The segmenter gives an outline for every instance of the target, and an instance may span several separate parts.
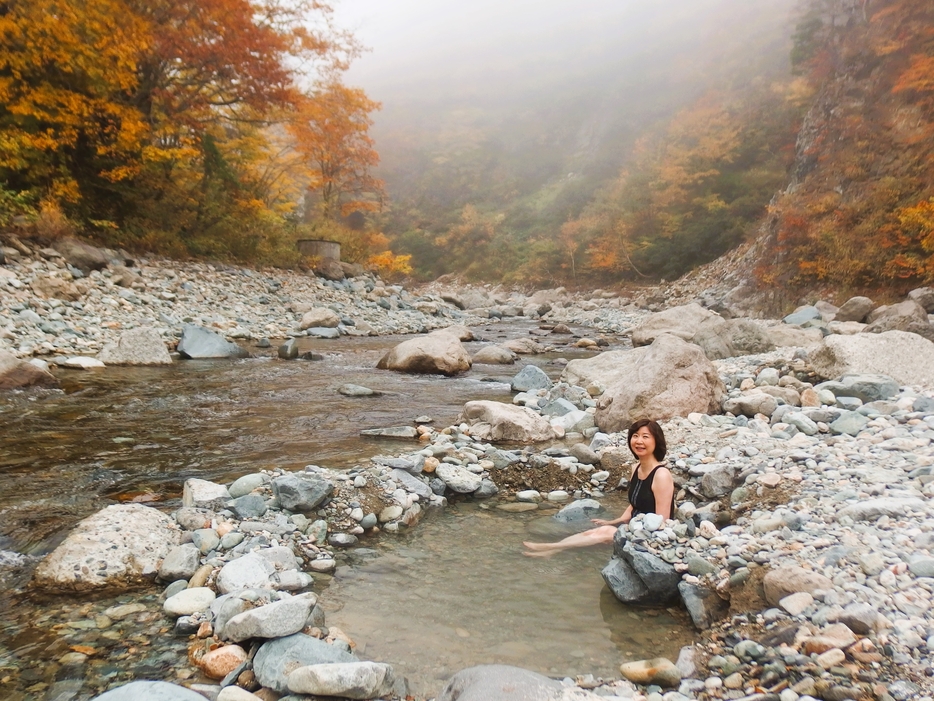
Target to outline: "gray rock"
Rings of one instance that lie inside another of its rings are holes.
[[[305,330],[313,328],[330,328],[335,329],[339,326],[341,319],[339,315],[331,309],[324,307],[318,307],[310,310],[304,314],[300,323],[300,329]]]
[[[783,323],[791,325],[801,325],[809,321],[822,318],[820,312],[815,306],[805,305],[800,307],[790,314],[783,318]]]
[[[849,299],[841,306],[834,316],[834,321],[841,322],[864,322],[867,317],[875,306],[874,302],[869,298],[861,296],[857,296]]]
[[[715,592],[708,588],[686,582],[680,582],[677,588],[694,625],[699,630],[705,630],[728,613],[729,609],[729,602],[721,599]]]
[[[174,617],[186,616],[201,612],[207,611],[216,597],[214,591],[207,587],[195,587],[182,590],[166,600],[163,605],[163,611],[168,615]]]
[[[280,591],[298,591],[305,589],[313,584],[313,578],[305,572],[301,572],[297,570],[287,570],[282,572],[278,572],[272,575],[270,579],[276,589]]]
[[[240,358],[249,357],[249,353],[235,343],[229,342],[221,336],[205,328],[191,324],[186,324],[183,328],[182,336],[177,346],[177,350],[181,357],[187,359],[232,358]]]
[[[777,407],[778,403],[777,399],[772,395],[759,391],[755,391],[730,398],[724,400],[722,407],[724,412],[731,413],[736,416],[742,415],[751,418],[755,417],[758,413],[770,417]]]
[[[197,529],[210,527],[215,515],[213,511],[209,509],[194,507],[181,507],[176,511],[175,516],[176,523],[184,529],[192,531]]]
[[[578,462],[587,465],[595,465],[600,462],[600,458],[592,448],[585,443],[575,443],[569,450],[570,455],[577,458]]]
[[[338,328],[316,327],[311,327],[306,330],[306,335],[317,338],[328,339],[335,339],[340,337],[340,331]]]
[[[889,399],[897,395],[899,390],[899,383],[889,376],[870,374],[861,374],[857,375],[843,375],[839,381],[821,383],[814,389],[821,390],[830,390],[837,398],[846,397],[855,397],[866,403],[881,400]]]
[[[923,307],[911,298],[900,303],[876,309],[869,317],[867,326],[862,333],[879,333],[897,330],[917,334],[929,340],[934,340],[934,329],[928,319],[927,313]]]
[[[909,564],[909,569],[911,573],[917,577],[924,577],[929,578],[934,577],[934,558],[928,557],[922,557],[911,561]]]
[[[515,667],[503,665],[481,665],[462,670],[453,675],[435,701],[554,701],[562,687],[561,683],[537,673]]]
[[[298,358],[299,353],[298,342],[296,338],[292,338],[279,346],[277,350],[277,354],[280,359],[287,360],[293,360]]]
[[[912,290],[908,293],[908,299],[909,299],[917,303],[929,314],[934,313],[934,288],[930,287],[923,287]]]
[[[228,489],[228,492],[231,498],[236,499],[251,493],[255,490],[260,488],[269,480],[266,476],[260,473],[253,473],[239,478],[232,483]]]
[[[316,510],[334,491],[334,485],[328,481],[311,475],[290,473],[273,479],[271,485],[273,493],[282,508],[290,511],[306,513]]]
[[[333,533],[328,538],[328,544],[332,546],[342,548],[351,547],[357,543],[359,539],[354,534],[340,533]]]
[[[524,392],[532,390],[545,389],[550,389],[553,384],[545,372],[535,365],[527,365],[511,380],[511,387],[514,392]]]
[[[391,427],[361,430],[359,434],[363,436],[408,439],[418,438],[418,433],[415,427],[411,426],[399,426],[397,427]]]
[[[465,468],[447,463],[441,463],[436,470],[437,477],[441,479],[448,488],[457,493],[472,493],[479,489],[481,482],[481,477]]]
[[[540,409],[542,416],[556,417],[563,416],[569,413],[577,410],[577,407],[566,399],[560,398],[553,401],[548,402]]]
[[[158,681],[134,681],[106,692],[96,697],[91,701],[204,701],[204,696],[187,688],[166,682]]]
[[[152,328],[141,327],[124,331],[116,342],[105,344],[98,357],[105,365],[127,365],[134,366],[171,365],[173,361],[159,332]]]
[[[598,501],[591,499],[580,499],[570,503],[561,509],[553,518],[560,523],[587,523],[604,511],[603,506]]]
[[[292,549],[286,546],[276,546],[272,547],[266,547],[256,551],[256,554],[271,564],[277,571],[298,569],[299,563]]]
[[[800,431],[806,435],[810,436],[818,434],[818,428],[815,422],[810,419],[807,415],[802,412],[788,412],[783,416],[783,421],[794,426]]]
[[[880,620],[879,613],[874,607],[869,604],[857,602],[847,605],[837,618],[837,621],[844,624],[854,633],[858,635],[868,635],[876,631]]]
[[[225,486],[201,479],[195,478],[189,478],[184,482],[182,502],[184,507],[189,507],[209,509],[223,509],[231,497]]]
[[[884,515],[891,517],[904,517],[909,510],[924,510],[925,502],[919,498],[910,498],[882,497],[884,498],[871,499],[849,505],[838,511],[836,515],[838,520],[842,517],[846,517],[856,521],[870,521],[875,520]]]
[[[249,553],[227,563],[221,568],[216,580],[217,588],[221,593],[226,594],[246,589],[261,588],[270,588],[270,577],[275,571],[274,566],[267,560],[255,553]]]
[[[630,564],[621,558],[614,556],[601,572],[606,584],[617,599],[624,603],[644,603],[650,601],[650,593],[648,588]]]
[[[316,594],[308,593],[291,597],[242,612],[228,620],[224,629],[225,638],[234,642],[239,642],[252,638],[282,638],[298,632],[303,628],[317,601]]]
[[[855,436],[866,427],[870,420],[862,414],[855,411],[845,411],[835,420],[829,424],[831,432],[838,435],[846,435]]]
[[[259,683],[263,686],[268,687],[280,694],[288,694],[287,678],[289,674],[298,668],[316,664],[353,662],[357,659],[351,654],[341,649],[307,635],[299,633],[290,636],[268,641],[261,646],[254,657],[254,672]]]
[[[366,661],[362,662],[327,663],[300,667],[289,674],[287,680],[288,687],[294,693],[341,697],[349,699],[373,699],[392,695],[396,680],[391,666],[384,663]]]
[[[350,383],[341,385],[338,389],[338,393],[351,397],[358,397],[381,396],[382,393],[367,387]]]
[[[691,340],[695,344],[701,347],[709,360],[769,352],[775,349],[773,341],[762,327],[748,319],[737,319],[725,320],[720,317],[710,317],[702,322]]]
[[[189,580],[198,568],[201,554],[198,548],[192,544],[184,544],[171,549],[163,560],[158,571],[158,578],[163,581]]]
[[[231,509],[237,517],[244,520],[255,519],[264,515],[267,510],[266,500],[259,494],[246,494],[246,495],[236,498],[231,505]]]
[[[416,477],[407,471],[399,469],[393,469],[392,474],[393,478],[402,485],[403,488],[410,492],[414,493],[423,498],[428,498],[433,494],[427,483]]]
[[[721,465],[705,473],[701,479],[701,491],[707,498],[714,499],[724,495],[732,491],[734,485],[735,475],[735,469],[731,466],[725,466]]]
[[[199,550],[200,554],[206,554],[218,547],[220,540],[215,530],[210,528],[205,529],[198,529],[192,533],[192,542]]]
[[[675,600],[679,597],[678,584],[681,579],[680,573],[676,572],[672,565],[646,551],[639,549],[625,539],[619,530],[614,538],[614,553],[628,562],[647,588],[651,602],[663,604]]]

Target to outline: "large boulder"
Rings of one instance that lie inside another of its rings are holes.
[[[186,324],[183,329],[183,334],[177,346],[178,351],[182,358],[191,359],[226,358],[237,358],[248,357],[249,353],[235,343],[230,342],[218,334],[213,332],[206,328],[192,324]]]
[[[439,333],[422,336],[404,341],[391,350],[378,361],[377,368],[412,373],[435,373],[451,376],[468,371],[472,364],[470,356],[456,335],[448,333]]]
[[[310,310],[303,315],[300,325],[301,330],[306,330],[310,328],[335,328],[341,323],[341,318],[337,313],[330,309],[325,307],[318,307]]]
[[[707,357],[711,360],[769,352],[775,349],[775,345],[761,326],[748,319],[737,319],[725,320],[718,316],[712,316],[701,322],[691,341],[701,347]]]
[[[710,414],[718,413],[725,389],[717,370],[699,347],[668,334],[662,334],[647,348],[635,349],[622,357],[618,381],[608,387],[598,401],[595,419],[597,426],[604,432],[624,431],[635,420],[645,417],[661,420],[696,412]]]
[[[897,304],[878,308],[868,317],[868,325],[861,333],[879,333],[896,330],[914,333],[934,341],[934,328],[928,319],[927,312],[919,303],[912,299],[909,299]]]
[[[649,316],[642,324],[634,329],[632,333],[632,342],[634,347],[643,346],[652,344],[659,335],[666,334],[674,335],[686,341],[690,341],[698,330],[702,322],[718,315],[702,307],[696,303],[672,308]]]
[[[116,343],[109,343],[104,346],[98,357],[105,365],[130,365],[135,366],[168,365],[172,364],[172,359],[159,332],[152,328],[145,327],[123,331]]]
[[[0,350],[0,390],[19,389],[27,387],[58,387],[59,383],[55,376],[34,364],[17,358],[8,351]]]
[[[458,420],[468,422],[471,427],[471,435],[482,441],[503,441],[525,443],[534,443],[552,440],[556,437],[548,421],[540,415],[527,408],[494,401],[472,401],[465,404],[463,414]]]
[[[517,359],[517,355],[511,350],[499,345],[486,345],[475,353],[472,360],[476,364],[491,364],[495,365],[514,364]]]
[[[633,351],[627,350],[605,352],[591,358],[581,359],[575,359],[568,362],[560,377],[560,381],[572,385],[585,387],[593,383],[606,387],[611,385],[625,378],[631,371],[631,359],[634,353],[639,354],[643,353],[642,348]]]
[[[454,674],[437,697],[437,701],[553,701],[562,689],[561,683],[540,674],[516,667],[501,665],[481,665],[462,670]]]
[[[934,343],[916,334],[903,331],[894,330],[876,334],[861,334],[845,336],[835,335],[827,337],[819,348],[809,354],[811,364],[815,372],[823,378],[835,379],[844,375],[859,374],[881,374],[889,376],[901,384],[929,386],[934,386]]]
[[[263,638],[270,639],[284,637],[302,631],[317,601],[317,596],[311,592],[284,599],[245,611],[234,616],[227,621],[223,633],[225,639],[237,642],[254,638]]]
[[[353,662],[357,661],[355,656],[339,648],[305,634],[298,633],[290,636],[269,641],[261,646],[254,657],[253,668],[257,680],[262,686],[270,688],[283,695],[288,693],[287,677],[295,670],[301,667],[319,664]]]
[[[61,299],[69,301],[78,301],[82,295],[82,291],[72,280],[70,273],[38,275],[30,282],[31,289],[39,296],[46,299]]]
[[[914,301],[921,305],[927,313],[934,313],[934,288],[928,287],[914,289],[908,293],[908,298]]]
[[[34,574],[32,583],[36,588],[53,592],[87,592],[101,590],[121,590],[148,584],[155,578],[162,560],[179,543],[180,532],[172,519],[155,509],[138,504],[111,505],[80,522],[57,548],[40,563]]]
[[[54,247],[72,267],[79,269],[86,275],[95,270],[102,270],[110,264],[110,257],[101,249],[73,238],[65,238],[55,242]]]
[[[875,306],[874,302],[869,298],[862,296],[856,296],[847,300],[838,310],[834,316],[834,321],[839,322],[864,322]]]

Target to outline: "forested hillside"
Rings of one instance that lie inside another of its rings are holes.
[[[725,42],[711,65],[690,74],[690,87],[677,81],[684,63],[675,47],[669,56],[655,55],[648,83],[626,86],[631,101],[602,103],[603,131],[585,129],[582,114],[594,117],[582,88],[572,97],[578,112],[556,99],[537,104],[536,120],[484,123],[475,110],[471,128],[437,134],[432,142],[385,133],[381,141],[388,162],[383,172],[395,201],[386,228],[398,249],[413,254],[413,266],[425,277],[454,271],[473,278],[535,284],[564,283],[596,284],[671,279],[758,235],[764,226],[769,240],[754,275],[760,286],[900,289],[934,280],[934,5],[923,0],[806,0],[784,17],[785,7],[758,5],[743,21],[745,42]],[[589,151],[568,145],[583,132],[590,136]],[[757,33],[758,21],[787,34]],[[687,41],[697,63],[709,54]]]
[[[795,70],[810,81],[816,92],[798,138],[796,167],[789,188],[776,202],[769,231],[769,250],[757,274],[762,284],[821,285],[842,289],[888,289],[896,293],[934,280],[934,32],[934,5],[926,0],[811,0],[794,39]]]
[[[23,221],[45,238],[75,233],[115,246],[173,254],[283,263],[296,262],[296,238],[353,236],[347,249],[362,258],[380,250],[381,237],[375,230],[350,232],[338,224],[344,214],[379,210],[383,196],[382,184],[370,173],[379,159],[368,131],[377,103],[342,82],[342,75],[360,50],[354,37],[334,26],[332,7],[320,1],[234,0],[4,0],[0,10],[0,227]]]

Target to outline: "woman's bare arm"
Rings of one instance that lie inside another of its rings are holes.
[[[653,479],[652,490],[655,499],[656,509],[656,513],[666,519],[674,518],[671,512],[671,508],[674,492],[674,486],[672,474],[669,469],[664,467],[657,470]]]

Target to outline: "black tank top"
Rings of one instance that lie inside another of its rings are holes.
[[[633,471],[628,490],[628,498],[632,508],[632,515],[656,513],[656,505],[655,496],[652,488],[654,477],[659,468],[667,467],[666,463],[661,463],[653,469],[651,473],[643,480],[638,477],[638,467]],[[674,496],[672,496],[671,509],[668,518],[674,518],[675,509]]]

